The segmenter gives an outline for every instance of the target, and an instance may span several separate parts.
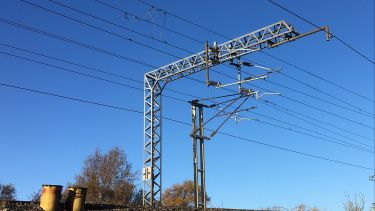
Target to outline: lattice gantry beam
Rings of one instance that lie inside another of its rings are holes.
[[[245,35],[229,41],[217,46],[217,55],[212,51],[210,51],[210,58],[216,57],[216,61],[209,59],[209,66],[213,66],[227,61],[262,49],[287,40],[299,35],[297,34],[291,26],[284,21],[280,21],[276,23],[260,29]],[[153,71],[147,73],[147,76],[157,81],[161,80],[167,83],[203,70],[206,66],[206,51],[202,51],[198,53],[182,59],[168,65],[159,68]]]

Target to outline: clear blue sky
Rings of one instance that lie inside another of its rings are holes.
[[[123,147],[135,171],[142,169],[143,145],[143,115],[71,101],[0,86],[0,183],[15,183],[19,200],[25,200],[43,184],[64,184],[74,181],[74,176],[79,173],[85,158],[97,148],[105,151],[115,146]],[[367,206],[373,201],[373,185],[368,180],[371,171],[339,164],[267,147],[257,144],[217,135],[212,141],[206,144],[207,192],[212,197],[211,207],[250,208],[260,208],[278,206],[291,208],[301,203],[328,210],[342,210],[346,195],[364,194]],[[13,57],[0,53],[0,82],[143,111],[143,92],[58,70],[54,68]],[[288,44],[265,51],[367,97],[374,99],[374,66],[334,39],[327,43],[322,32]],[[300,33],[312,30],[311,26],[264,0],[250,1],[171,1],[151,0],[156,5],[227,36],[235,38],[283,19],[294,26]],[[173,62],[176,58],[160,53],[45,11],[20,1],[7,0],[1,2],[0,17],[56,34],[77,41],[158,66]],[[331,31],[370,58],[374,59],[374,0],[352,0],[280,1],[281,4],[319,25],[329,25]],[[0,42],[6,44],[67,60],[142,81],[144,73],[152,69],[0,22],[1,32]],[[371,168],[373,164],[373,154],[322,141],[318,139],[254,121],[244,121],[239,124],[228,122],[222,131],[257,141],[328,158]],[[252,100],[247,104],[257,106],[256,112],[348,142],[359,141],[373,146],[373,130],[286,99],[280,96],[268,96],[267,99],[294,112],[302,113],[368,138],[364,139],[327,125],[321,125],[337,133],[331,133]],[[187,179],[192,179],[192,147],[189,135],[191,128],[165,120],[163,131],[163,182],[164,188]],[[202,45],[89,0],[83,1],[63,1],[68,5],[197,53],[203,49]],[[271,67],[281,67],[283,72],[321,90],[373,114],[375,104],[335,87],[260,53],[253,53],[246,58]],[[200,40],[220,43],[227,40],[198,28],[159,12],[148,12],[150,8],[134,0],[107,1],[107,2],[172,29]],[[54,10],[181,57],[189,54],[77,13],[48,1],[32,1],[36,4]],[[374,127],[373,119],[308,97],[264,81],[256,81],[255,84],[341,116]],[[0,45],[0,51],[37,60],[134,86],[143,89],[142,84],[102,74]],[[203,97],[227,94],[224,90],[215,90],[198,83],[184,79],[168,84],[168,88]],[[191,122],[191,105],[167,98],[163,98],[163,111],[165,116],[185,122]],[[269,80],[347,107],[352,107],[278,74],[272,74]],[[296,130],[300,129],[252,114],[245,115]],[[165,94],[186,100],[193,100],[189,97],[166,91]],[[235,76],[233,71],[225,67],[216,67],[218,71]],[[217,80],[230,81],[217,74],[212,74]],[[205,74],[199,73],[192,77],[203,80]],[[207,111],[207,118],[213,113]]]

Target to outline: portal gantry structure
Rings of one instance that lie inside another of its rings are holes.
[[[295,40],[319,31],[326,31],[328,41],[329,37],[328,27],[323,27],[304,34],[300,34],[289,24],[282,20],[278,22],[262,28],[237,38],[228,41],[220,45],[206,46],[205,50],[149,72],[144,75],[144,150],[143,173],[143,205],[154,208],[162,206],[162,115],[162,93],[165,86],[169,83],[204,70],[209,74],[209,68],[218,65],[234,60],[251,53],[259,51],[265,48],[272,48]],[[207,85],[216,85],[209,81],[207,76]]]

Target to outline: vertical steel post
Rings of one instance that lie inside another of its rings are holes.
[[[237,60],[237,79],[240,83],[238,84],[239,92],[240,94],[242,85],[241,80],[241,65],[240,56]]]
[[[208,41],[206,41],[205,44],[205,60],[206,76],[206,80],[207,86],[210,86],[209,71],[209,48]]]
[[[201,206],[205,211],[206,207],[206,199],[205,180],[205,166],[204,147],[204,136],[203,117],[203,108],[201,105],[199,108],[199,123],[200,131],[199,129],[200,143],[200,165],[201,183]]]
[[[198,177],[198,166],[197,147],[197,139],[194,133],[193,135],[193,159],[194,177],[194,197],[195,207],[198,208],[199,206],[199,196]],[[192,105],[192,131],[196,131],[196,114],[197,108],[195,104],[193,102]]]

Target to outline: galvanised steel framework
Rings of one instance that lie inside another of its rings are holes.
[[[162,114],[161,97],[163,89],[167,83],[171,82],[206,69],[207,67],[211,67],[240,57],[247,54],[258,51],[265,48],[271,48],[294,40],[307,35],[323,30],[328,33],[328,28],[324,27],[302,35],[296,32],[293,27],[284,21],[278,22],[237,38],[221,44],[210,47],[208,51],[203,51],[154,70],[145,74],[144,79],[144,150],[143,177],[144,181],[143,190],[143,202],[144,206],[157,207],[161,206],[162,196],[162,186],[161,182],[162,168]]]

